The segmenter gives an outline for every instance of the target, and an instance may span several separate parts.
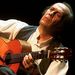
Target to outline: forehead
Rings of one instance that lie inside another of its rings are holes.
[[[56,3],[51,6],[52,7],[53,7],[62,12],[69,12],[69,8],[65,5],[62,3]]]

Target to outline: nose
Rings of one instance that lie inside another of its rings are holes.
[[[55,11],[51,11],[50,14],[50,16],[54,16],[55,15]]]

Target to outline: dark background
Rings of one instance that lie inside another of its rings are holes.
[[[12,0],[8,1],[6,0],[2,0],[0,3],[0,17],[1,21],[3,18],[3,20],[12,19],[17,19],[28,23],[29,24],[34,25],[38,25],[38,23],[42,15],[42,11],[45,10],[43,9],[47,7],[45,6],[48,6],[56,2],[64,2],[64,1],[69,3],[71,6],[75,14],[74,6],[74,2],[75,4],[74,0],[61,0],[63,1],[59,0],[23,0],[25,1],[21,0]],[[67,29],[65,29],[64,34],[62,38],[63,42],[65,45],[66,46],[70,47],[71,49],[72,47],[72,60],[70,65],[71,69],[72,75],[74,75],[74,69],[72,68],[75,68],[74,65],[75,65],[74,62],[75,51],[73,50],[75,49],[74,46],[75,48],[74,44],[75,46],[74,42],[75,44],[74,40],[75,28],[74,30],[75,26],[74,27],[75,23],[73,20],[73,24],[67,27]]]

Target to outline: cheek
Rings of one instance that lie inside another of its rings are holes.
[[[55,16],[53,19],[54,24],[55,23],[58,23],[61,19],[61,17],[59,17]]]

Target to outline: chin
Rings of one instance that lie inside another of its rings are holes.
[[[43,25],[48,25],[46,21],[40,21],[40,24]]]

